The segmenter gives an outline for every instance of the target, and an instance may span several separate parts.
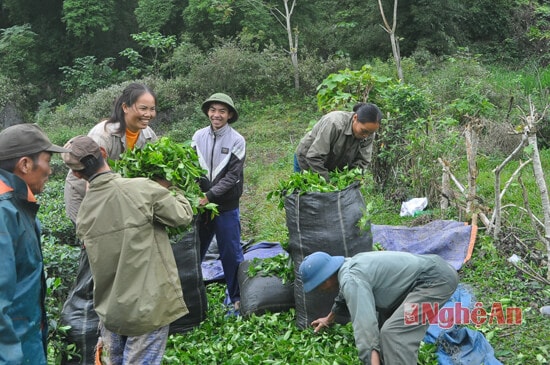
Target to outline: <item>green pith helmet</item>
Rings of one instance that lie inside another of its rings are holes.
[[[299,273],[302,279],[304,292],[308,293],[316,288],[338,271],[344,262],[344,256],[332,256],[324,252],[318,251],[306,256],[300,265],[299,269]]]
[[[202,106],[202,110],[204,114],[208,116],[208,111],[209,107],[212,102],[220,102],[227,105],[233,113],[233,117],[228,120],[228,123],[232,123],[238,120],[238,113],[230,96],[223,93],[215,93],[203,102]]]

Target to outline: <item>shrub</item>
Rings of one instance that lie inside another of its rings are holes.
[[[89,94],[85,94],[79,97],[71,104],[64,104],[55,106],[55,101],[43,101],[36,116],[37,123],[45,128],[55,132],[61,126],[86,134],[94,125],[101,121],[110,117],[116,97],[119,97],[123,89],[131,82],[123,82],[123,83],[112,85]],[[182,86],[182,81],[178,79],[166,81],[155,78],[147,78],[133,81],[143,83],[149,86],[157,95],[157,102],[160,115],[163,110],[170,110],[181,102],[182,94],[186,91]]]
[[[300,85],[301,93],[308,95],[314,94],[318,86],[329,74],[339,72],[337,71],[348,68],[352,65],[349,57],[339,56],[337,55],[322,59],[315,55],[315,52],[309,52],[306,50],[300,53],[305,54],[299,61]]]
[[[273,93],[285,93],[292,84],[292,72],[290,68],[290,60],[279,52],[276,52],[274,47],[270,47],[259,53],[251,51],[231,42],[226,42],[212,50],[204,63],[198,64],[193,67],[186,78],[190,87],[199,95],[209,95],[216,91],[225,92],[235,97],[242,97],[261,98]]]
[[[505,121],[501,122],[497,122],[487,119],[482,119],[483,129],[479,136],[479,152],[485,154],[496,156],[501,156],[505,158],[513,152],[519,144],[521,140],[521,135],[512,133],[514,129],[512,124]]]
[[[188,75],[193,69],[206,62],[206,57],[199,48],[187,40],[183,40],[174,50],[173,54],[168,61],[161,66],[175,77],[180,77]]]
[[[391,78],[379,75],[374,71],[372,66],[367,64],[362,66],[360,70],[355,70],[345,69],[329,75],[324,79],[317,89],[317,101],[319,109],[323,112],[340,109],[351,110],[356,103],[369,101],[378,104],[378,93],[386,87],[392,82]]]
[[[442,108],[441,112],[447,114],[460,121],[464,115],[487,117],[494,116],[495,108],[491,101],[494,96],[500,94],[494,89],[492,84],[486,82],[489,73],[487,69],[483,67],[476,58],[464,52],[458,54],[453,57],[448,57],[441,66],[434,70],[430,77],[430,82],[425,85],[426,89],[431,95],[435,103]]]
[[[32,82],[39,72],[39,63],[36,55],[37,41],[38,34],[32,31],[31,25],[27,23],[22,25],[15,25],[8,28],[0,29],[0,63],[2,66],[0,70],[0,74],[18,80],[23,83]]]
[[[99,89],[123,80],[124,74],[119,72],[113,67],[115,60],[114,58],[106,58],[97,63],[96,56],[84,56],[86,57],[75,58],[73,66],[63,66],[59,68],[63,72],[64,78],[60,82],[60,86],[63,88],[64,92],[70,95],[80,95],[94,92]]]
[[[32,86],[28,84],[24,85],[20,83],[12,78],[0,74],[0,127],[2,127],[1,122],[3,117],[4,108],[8,105],[12,105],[19,117],[27,121],[32,121],[30,110],[30,105],[29,96],[32,92]],[[10,124],[13,120],[9,120]]]
[[[59,244],[55,237],[46,235],[42,237],[43,243],[43,253],[46,278],[47,291],[46,300],[46,308],[48,319],[49,332],[48,337],[48,359],[54,361],[53,364],[60,364],[64,354],[69,354],[77,357],[75,345],[66,342],[66,336],[67,326],[62,326],[59,321],[62,308],[70,290],[75,282],[79,261],[80,248]]]
[[[57,128],[61,125],[68,127],[76,127],[87,128],[88,130],[101,120],[109,117],[111,113],[114,101],[120,94],[127,83],[110,86],[106,88],[100,89],[93,93],[80,96],[70,105],[64,104],[58,106],[43,104],[43,109],[41,109],[39,114],[40,118],[37,122],[42,125]],[[49,107],[49,111],[45,108]]]
[[[28,87],[19,83],[11,78],[7,76],[0,74],[0,109],[2,108],[9,102],[13,103],[16,106],[21,106],[25,103],[25,99],[24,95],[26,94]]]
[[[38,212],[38,217],[42,224],[43,235],[54,237],[55,241],[65,244],[72,245],[76,244],[75,229],[74,225],[66,215],[63,195],[64,191],[64,179],[55,179],[47,182],[44,190],[37,198],[40,204],[40,208]]]

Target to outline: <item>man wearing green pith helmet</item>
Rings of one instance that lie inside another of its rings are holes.
[[[199,236],[201,244],[201,260],[205,257],[212,239],[216,236],[229,298],[233,306],[228,314],[238,314],[240,303],[240,291],[237,277],[239,264],[244,260],[241,244],[241,233],[239,203],[243,190],[243,176],[245,156],[245,139],[234,129],[230,125],[238,120],[239,115],[231,97],[223,93],[215,93],[203,102],[201,109],[210,121],[210,125],[195,132],[192,138],[192,146],[196,149],[201,167],[207,171],[206,176],[199,182],[204,195],[200,201],[200,205],[205,205],[209,203],[217,203],[219,214],[213,218],[207,213],[199,217]]]
[[[376,251],[360,253],[350,258],[339,256],[332,256],[324,252],[316,252],[304,258],[298,270],[306,293],[315,289],[324,290],[340,289],[330,313],[325,317],[314,320],[311,324],[316,332],[333,323],[337,314],[350,314],[352,323],[360,360],[365,364],[408,365],[417,363],[418,349],[429,324],[423,321],[420,311],[423,303],[443,305],[453,294],[458,284],[458,276],[454,268],[437,255],[420,255],[403,252]],[[416,306],[417,312],[413,313],[418,321],[411,320],[405,311],[412,306]]]

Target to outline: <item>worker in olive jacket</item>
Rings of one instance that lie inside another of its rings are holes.
[[[366,169],[371,161],[375,134],[379,129],[382,118],[382,113],[376,105],[371,103],[359,103],[354,106],[353,111],[333,111],[323,116],[315,125],[301,140],[296,150],[294,165],[294,172],[305,170],[318,173],[328,181],[330,171],[357,168]]]
[[[124,178],[112,172],[104,157],[107,152],[88,136],[79,136],[70,140],[64,147],[72,151],[61,155],[75,176],[85,179],[89,184],[89,188],[82,202],[76,219],[77,235],[86,248],[94,282],[94,308],[100,319],[100,328],[104,351],[112,364],[118,364],[124,357],[125,363],[138,364],[160,364],[164,353],[170,323],[189,313],[182,292],[177,268],[166,227],[188,226],[193,218],[192,208],[182,192],[164,180],[155,181],[145,178]]]

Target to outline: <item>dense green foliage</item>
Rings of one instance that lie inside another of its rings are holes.
[[[205,175],[206,171],[200,166],[197,154],[194,148],[192,148],[189,141],[183,144],[174,141],[167,137],[162,137],[155,142],[149,143],[141,148],[136,148],[122,152],[120,160],[110,160],[109,163],[114,171],[121,173],[122,176],[130,178],[137,177],[145,177],[153,179],[162,179],[166,180],[176,187],[182,190],[184,194],[189,201],[193,209],[194,215],[207,209],[217,213],[216,204],[210,203],[203,207],[199,206],[199,199],[203,195],[198,184],[199,179]]]
[[[253,70],[254,57],[265,57],[265,52],[282,61],[278,68],[269,68],[264,77],[279,78],[279,85],[292,86],[294,75],[290,65],[288,33],[285,27],[284,2],[280,0],[227,0],[217,1],[195,0],[182,2],[159,0],[133,0],[121,2],[106,0],[92,2],[81,0],[46,0],[36,4],[30,1],[4,0],[0,6],[0,75],[30,86],[27,95],[31,104],[22,107],[32,109],[41,100],[53,100],[62,103],[106,85],[151,75],[167,78],[179,76],[201,77],[205,74],[190,75],[189,67],[232,43],[239,52],[230,56],[246,70]],[[484,60],[522,67],[533,62],[544,67],[549,64],[550,25],[548,5],[542,0],[532,1],[516,0],[420,1],[402,0],[398,2],[396,34],[400,39],[400,52],[402,57],[426,54],[441,56],[453,53],[462,48],[484,56]],[[345,59],[355,68],[374,58],[385,60],[393,54],[387,33],[381,27],[382,19],[377,2],[347,0],[343,2],[299,0],[289,20],[296,40],[301,88],[307,93],[325,77],[309,80],[317,61]],[[385,15],[392,22],[393,1],[383,0]],[[250,90],[232,89],[229,82],[226,90],[239,97],[250,95]],[[226,78],[206,72],[210,82]]]
[[[338,325],[319,335],[314,335],[312,329],[299,331],[294,324],[294,309],[288,312],[269,314],[259,316],[253,315],[249,318],[236,317],[224,317],[227,309],[219,299],[223,297],[225,288],[217,284],[208,287],[209,311],[207,320],[202,323],[200,327],[187,334],[170,336],[165,357],[164,364],[277,364],[281,365],[292,364],[359,364],[352,333],[351,325],[344,326]]]

